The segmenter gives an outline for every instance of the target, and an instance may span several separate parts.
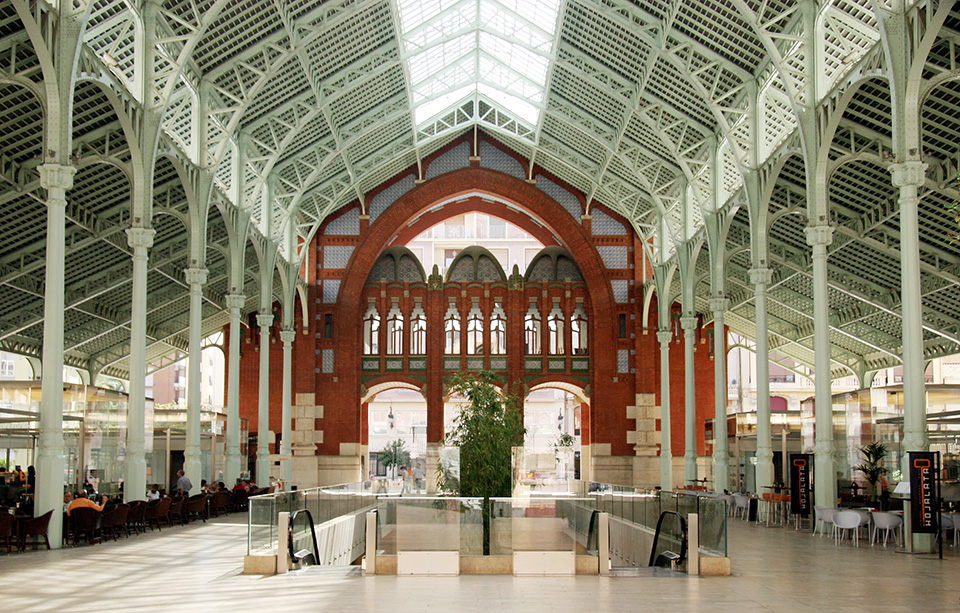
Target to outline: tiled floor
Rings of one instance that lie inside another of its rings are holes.
[[[287,613],[293,611],[557,611],[718,610],[743,611],[765,609],[781,611],[960,611],[960,557],[949,547],[944,560],[896,553],[894,547],[834,545],[832,540],[781,528],[765,528],[731,520],[729,538],[735,576],[707,578],[642,577],[638,578],[530,578],[467,576],[452,578],[361,577],[357,572],[317,569],[270,578],[240,575],[245,543],[244,516],[236,515],[226,520],[172,529],[100,545],[0,556],[0,611],[214,611]]]

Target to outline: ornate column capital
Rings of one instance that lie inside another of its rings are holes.
[[[268,329],[272,325],[274,317],[272,312],[261,312],[257,314],[257,320],[258,326],[262,329]]]
[[[723,312],[730,309],[730,300],[723,296],[714,296],[709,299],[709,307],[714,313],[719,312]]]
[[[805,232],[807,244],[815,248],[815,252],[817,247],[824,247],[829,246],[832,242],[833,227],[825,225],[819,226],[810,226],[805,228]]]
[[[891,174],[891,182],[894,187],[913,186],[920,186],[924,183],[925,177],[925,172],[928,167],[928,164],[918,161],[909,161],[901,163],[893,164],[887,167]]]
[[[242,309],[246,302],[246,296],[243,294],[237,294],[231,293],[224,296],[227,308],[231,310],[235,309],[238,310]]]
[[[668,345],[672,339],[673,335],[672,330],[668,329],[660,329],[657,333],[657,338],[661,345]]]
[[[128,246],[136,250],[140,249],[147,250],[153,247],[156,232],[153,228],[132,227],[125,230],[127,237]]]
[[[768,268],[751,268],[749,271],[750,283],[754,285],[769,285],[772,280],[772,270]]]
[[[286,345],[292,343],[295,339],[296,335],[296,331],[291,328],[285,328],[280,331],[279,335],[282,342]]]
[[[682,316],[680,319],[681,328],[686,332],[688,332],[696,329],[698,322],[698,318],[695,316]]]
[[[200,268],[189,268],[184,270],[185,277],[188,284],[192,286],[201,285],[205,284],[207,282],[208,270]]]
[[[72,189],[74,177],[76,171],[75,167],[49,163],[38,166],[41,187],[47,190],[52,190],[57,189],[66,191]]]

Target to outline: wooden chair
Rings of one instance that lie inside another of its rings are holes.
[[[247,510],[248,504],[248,493],[244,490],[234,490],[231,492],[230,507],[231,511],[235,512]]]
[[[229,504],[231,500],[231,493],[226,491],[219,491],[212,495],[209,501],[209,512],[218,518],[221,513],[226,513]]]
[[[73,543],[76,547],[80,538],[85,535],[90,544],[94,544],[100,541],[100,534],[102,518],[103,516],[101,512],[89,507],[81,507],[73,509],[70,513],[71,528]]]
[[[185,523],[189,521],[195,516],[201,518],[205,524],[207,509],[207,495],[202,493],[189,497],[183,504],[182,516]]]
[[[0,538],[6,539],[7,551],[8,554],[12,552],[11,543],[11,539],[16,540],[14,533],[14,529],[16,524],[16,519],[14,515],[9,513],[5,510],[0,510]]]
[[[169,510],[173,500],[169,497],[164,497],[157,501],[151,501],[146,508],[144,516],[144,523],[150,526],[152,531],[154,524],[160,532],[161,528],[160,526],[162,521],[169,521]]]
[[[53,512],[52,510],[41,516],[20,521],[19,531],[20,535],[20,550],[25,551],[27,537],[32,536],[43,536],[47,550],[51,550],[47,533],[50,519]]]
[[[166,519],[168,526],[172,527],[172,520],[175,518],[182,526],[185,522],[183,508],[185,499],[180,498],[171,501],[166,515]]]
[[[136,534],[145,530],[144,521],[145,512],[147,508],[147,502],[142,500],[137,500],[129,502],[129,510],[127,514],[126,526],[128,535],[131,528]]]
[[[105,512],[101,526],[102,531],[105,535],[109,530],[109,534],[116,541],[118,536],[121,531],[127,536],[129,536],[129,532],[126,527],[128,514],[130,509],[130,505],[123,503],[114,506],[110,513],[110,517],[109,522]]]

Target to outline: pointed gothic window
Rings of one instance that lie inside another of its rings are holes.
[[[445,341],[445,347],[444,352],[451,355],[460,353],[460,332],[461,328],[460,315],[455,304],[451,303],[445,315],[444,321]]]
[[[555,303],[548,316],[549,354],[554,355],[560,355],[564,353],[564,328],[565,318],[559,304]]]
[[[537,307],[535,303],[531,303],[528,311],[525,316],[524,327],[526,355],[539,355],[541,352],[540,344],[541,324],[541,318]]]
[[[395,303],[387,314],[387,354],[392,355],[399,355],[403,354],[404,317],[400,310],[399,306]]]
[[[484,326],[483,315],[478,304],[474,303],[468,314],[467,329],[467,353],[474,355],[483,354],[483,346]]]
[[[422,355],[426,354],[426,318],[421,304],[418,301],[411,315],[411,347],[410,351],[412,355]]]
[[[363,336],[364,340],[363,351],[365,355],[379,355],[379,340],[380,318],[375,305],[371,302],[364,316],[363,327]]]
[[[501,303],[497,302],[491,315],[490,328],[490,351],[491,355],[506,355],[506,317]]]
[[[587,327],[588,323],[587,316],[582,304],[578,304],[571,319],[571,353],[575,355],[588,355],[588,344]]]

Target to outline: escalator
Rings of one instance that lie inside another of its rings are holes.
[[[301,568],[319,565],[320,556],[312,514],[306,509],[300,509],[290,515],[288,531],[289,560]]]
[[[683,517],[674,511],[663,511],[658,520],[650,555],[649,562],[649,567],[675,569],[682,568],[686,561],[687,547],[687,525]]]

